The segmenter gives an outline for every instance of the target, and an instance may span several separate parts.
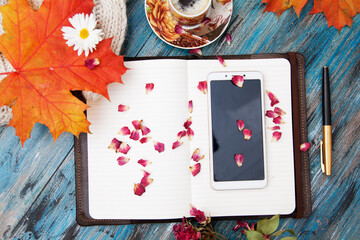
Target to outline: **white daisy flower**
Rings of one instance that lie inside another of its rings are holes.
[[[86,15],[83,13],[77,14],[68,19],[73,27],[66,26],[62,27],[63,37],[67,41],[66,43],[69,47],[74,46],[74,50],[77,51],[79,56],[80,56],[84,50],[86,58],[89,54],[89,52],[93,52],[94,48],[96,51],[96,46],[102,39],[103,32],[99,29],[95,29],[96,25],[96,20],[94,14]]]

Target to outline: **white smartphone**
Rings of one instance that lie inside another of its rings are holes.
[[[208,117],[209,121],[210,157],[211,185],[214,190],[249,189],[264,188],[267,184],[267,176],[265,142],[264,99],[263,80],[261,72],[213,72],[208,75]],[[242,87],[239,87],[232,82],[233,76],[242,76],[244,80]],[[241,166],[235,160],[235,156],[240,153],[244,158]],[[237,120],[241,120],[244,124],[244,128],[240,131],[238,127]],[[248,132],[246,129],[251,130],[251,137],[246,141],[244,134]]]

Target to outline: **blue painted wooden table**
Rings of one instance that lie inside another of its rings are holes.
[[[360,15],[355,16],[352,28],[346,27],[340,33],[334,28],[328,28],[324,14],[308,15],[312,7],[312,1],[305,6],[299,19],[291,8],[278,18],[272,13],[263,13],[265,6],[258,0],[235,0],[233,15],[228,31],[232,36],[232,42],[229,47],[223,37],[203,49],[204,55],[217,55],[284,52],[293,51],[302,53],[306,58],[307,119],[309,139],[314,146],[310,149],[311,185],[313,214],[308,219],[281,219],[281,228],[293,228],[301,239],[359,239],[360,231],[359,223],[360,193],[359,189],[360,181],[360,50]],[[75,218],[75,194],[74,143],[72,134],[63,134],[55,143],[46,126],[37,124],[32,131],[31,139],[22,147],[12,128],[0,126],[0,239],[173,239],[172,228],[174,224],[143,224],[139,225],[82,227],[77,224]],[[122,52],[125,56],[171,56],[188,55],[187,51],[170,47],[157,38],[146,22],[142,0],[133,0],[128,2],[128,31]],[[321,84],[321,72],[324,65],[330,66],[333,127],[333,176],[327,177],[321,173],[319,162],[319,150],[318,145],[322,135]],[[213,223],[216,230],[228,239],[246,239],[241,233],[231,231],[236,221],[218,221]]]

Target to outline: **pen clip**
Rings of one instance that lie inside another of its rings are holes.
[[[325,169],[323,155],[323,149],[324,151],[323,146],[323,142],[321,139],[320,144],[320,163],[322,172],[325,173]]]

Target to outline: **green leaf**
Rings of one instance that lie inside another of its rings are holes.
[[[297,240],[297,237],[293,237],[289,236],[290,237],[285,237],[279,240]]]
[[[270,235],[271,233],[275,232],[279,225],[279,215],[275,215],[270,219],[266,219],[266,218],[259,221],[257,224],[256,230],[266,235]]]
[[[263,234],[257,231],[253,230],[245,230],[245,233],[248,240],[264,240]]]
[[[272,236],[279,236],[284,233],[287,232],[288,232],[294,236],[296,236],[296,234],[294,230],[290,229],[285,229],[287,230],[280,230],[273,233]]]

